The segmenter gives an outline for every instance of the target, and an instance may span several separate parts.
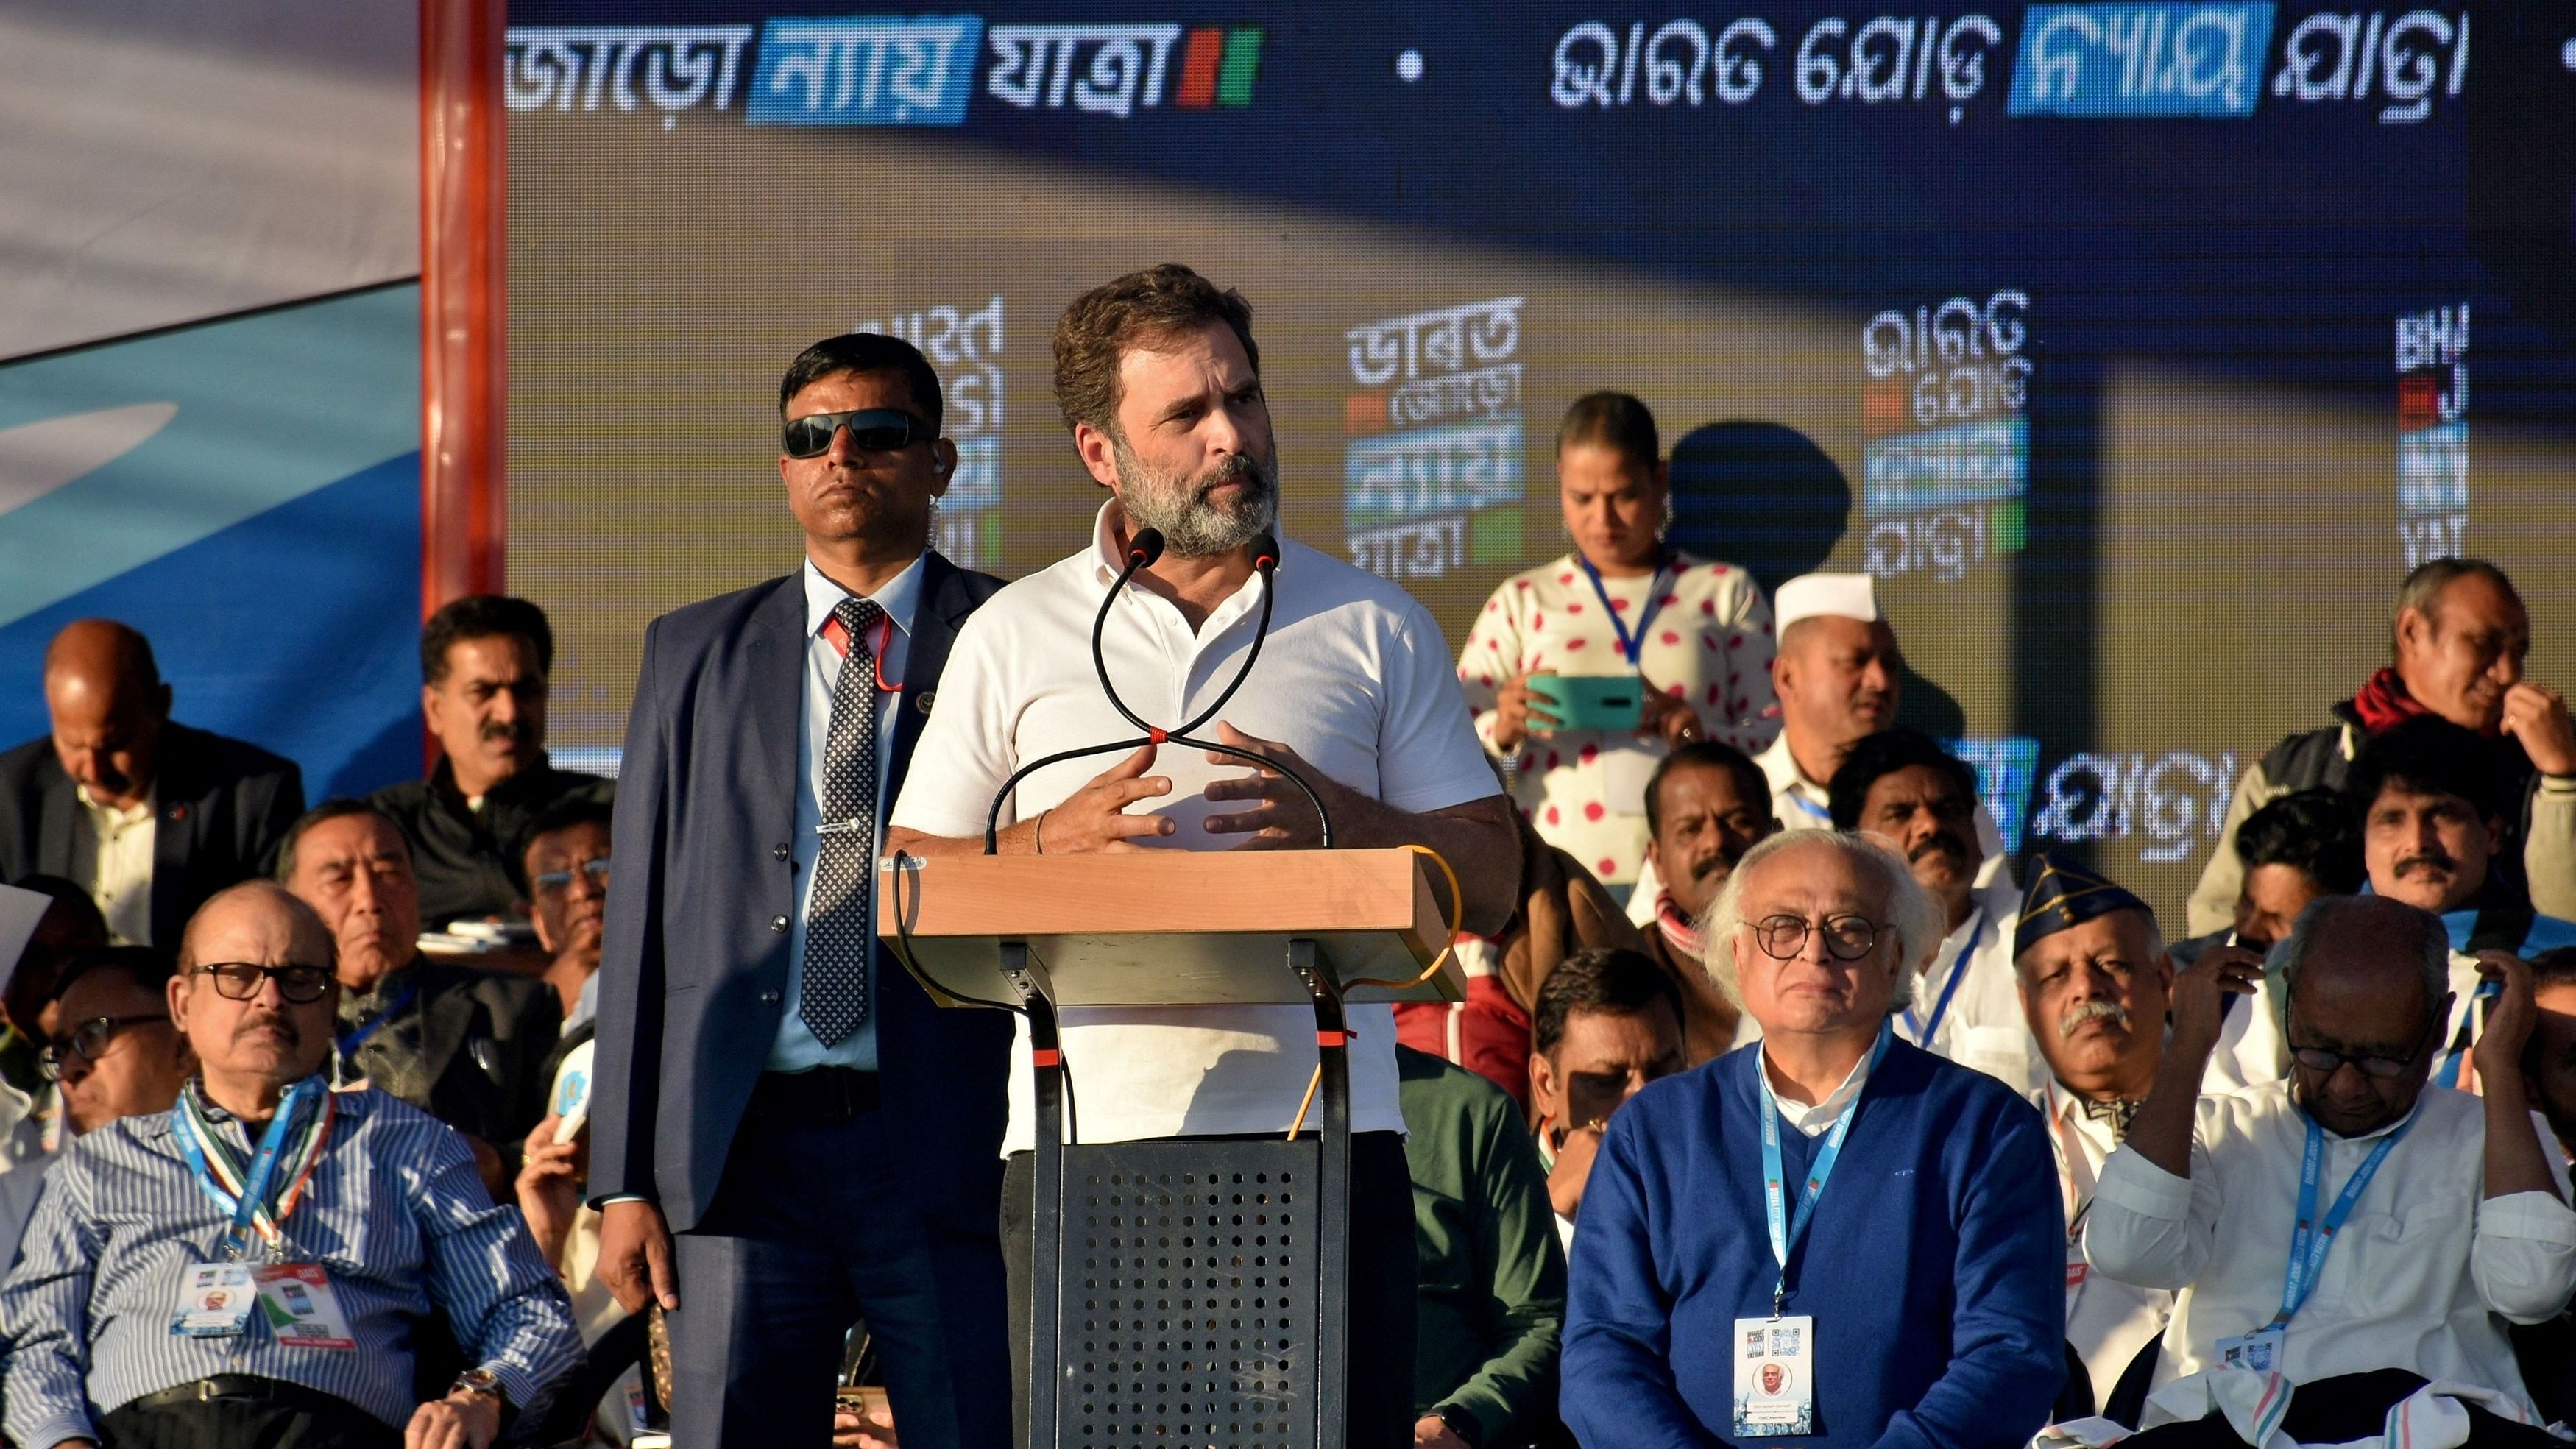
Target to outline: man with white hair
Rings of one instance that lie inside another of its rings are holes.
[[[2050,1151],[2040,1118],[1998,1081],[1896,1040],[1890,1019],[1908,1000],[1917,964],[1942,933],[1941,911],[1894,852],[1858,836],[1806,830],[1774,836],[1747,852],[1711,910],[1710,960],[1733,963],[1721,980],[1763,1030],[1761,1045],[1650,1085],[1610,1121],[1589,1180],[1575,1241],[1562,1376],[1563,1417],[1587,1445],[1702,1444],[1788,1434],[1818,1445],[2021,1446],[2043,1425],[2062,1377],[2064,1231],[2056,1194],[2031,1190],[2051,1175]]]

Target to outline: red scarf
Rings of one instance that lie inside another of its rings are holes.
[[[2413,698],[2393,667],[2383,667],[2374,672],[2353,698],[2354,707],[2366,733],[2376,735],[2414,718],[2433,713],[2428,707]],[[2498,731],[2491,727],[2481,733],[2493,737]]]
[[[1706,959],[1707,938],[1680,909],[1667,890],[1658,896],[1656,911],[1657,924],[1669,946],[1694,962]]]

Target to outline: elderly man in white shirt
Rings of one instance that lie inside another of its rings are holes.
[[[2535,1019],[2529,967],[2500,953],[2486,961],[2502,992],[2475,1052],[2490,1069],[2485,1099],[2426,1084],[2449,1005],[2447,936],[2438,918],[2383,896],[2317,900],[2275,950],[2287,1002],[2293,1075],[2285,1082],[2202,1098],[2202,1070],[2218,1038],[2222,993],[2250,994],[2262,965],[2240,948],[2214,948],[2177,978],[2169,1054],[2121,1149],[2107,1162],[2083,1238],[2092,1269],[2133,1285],[2180,1290],[2138,1449],[2399,1440],[2413,1447],[2554,1444],[2539,1428],[2503,1326],[2555,1316],[2576,1289],[2576,1226],[2563,1165],[2545,1151],[2516,1065]]]
[[[1175,723],[1225,691],[1254,640],[1265,587],[1277,590],[1271,630],[1249,682],[1225,704],[1214,738],[1292,767],[1322,794],[1339,845],[1429,845],[1458,871],[1466,930],[1496,934],[1513,909],[1520,864],[1512,807],[1484,759],[1436,623],[1404,590],[1314,550],[1286,543],[1266,586],[1253,549],[1277,517],[1276,456],[1245,302],[1170,264],[1119,278],[1074,301],[1055,331],[1057,396],[1086,469],[1110,492],[1089,547],[998,592],[961,630],[887,837],[887,849],[921,855],[981,852],[989,803],[1023,762],[1133,733],[1104,697],[1091,665],[1091,623],[1140,529],[1158,529],[1167,546],[1111,608],[1101,644],[1107,670],[1142,712]],[[1063,1010],[1060,1041],[1085,1143],[1288,1131],[1317,1061],[1315,1017],[1298,1006],[1153,1011]],[[1148,745],[1096,777],[1080,760],[1036,770],[1003,800],[998,848],[1006,854],[1315,845],[1316,813],[1290,781],[1229,759]],[[1350,1444],[1400,1446],[1412,1430],[1413,1225],[1390,1006],[1350,1007],[1352,1120]],[[1014,1316],[1027,1317],[1034,1086],[1026,1021],[1013,1054],[1004,1215]]]

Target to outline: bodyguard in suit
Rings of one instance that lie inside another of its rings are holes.
[[[171,696],[144,635],[114,620],[86,619],[67,624],[48,647],[43,681],[52,733],[0,754],[0,881],[42,873],[73,879],[92,895],[118,943],[171,945],[197,907],[222,888],[267,872],[287,827],[304,809],[304,794],[297,765],[252,745],[181,725],[170,719]]]
[[[817,343],[796,358],[781,385],[782,479],[806,549],[799,572],[667,614],[648,628],[623,757],[598,1004],[590,1188],[604,1213],[598,1273],[631,1311],[656,1298],[669,1313],[675,1368],[673,1438],[695,1449],[825,1442],[844,1330],[863,1317],[879,1345],[892,1407],[907,1449],[1007,1443],[1010,1396],[998,1220],[1008,1017],[938,1008],[874,940],[874,868],[884,830],[959,624],[1000,585],[928,549],[930,521],[958,460],[940,430],[941,384],[919,351],[894,337],[855,333]]]

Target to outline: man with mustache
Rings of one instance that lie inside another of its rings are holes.
[[[2438,915],[2450,943],[2452,1014],[2432,1073],[2437,1084],[2477,1091],[2478,1065],[2468,1049],[2499,986],[2480,977],[2479,953],[2503,950],[2527,960],[2543,951],[2576,943],[2576,923],[2537,913],[2496,868],[2516,787],[2506,746],[2444,720],[2426,717],[2408,721],[2371,738],[2353,765],[2344,792],[2360,823],[2369,891]]]
[[[368,799],[397,823],[410,843],[422,918],[434,930],[458,920],[525,916],[529,907],[519,885],[511,850],[537,815],[567,795],[603,801],[613,798],[614,781],[553,767],[544,747],[554,638],[544,611],[526,599],[479,594],[450,601],[425,622],[421,639],[422,711],[441,756],[425,778],[384,787]]]
[[[2100,1414],[2135,1428],[2155,1362],[2146,1351],[2163,1331],[2174,1301],[2171,1292],[2124,1283],[2093,1272],[2082,1250],[2082,1227],[2092,1208],[2104,1163],[2124,1138],[2161,1065],[2173,968],[2148,905],[2116,883],[2053,851],[2037,858],[2014,932],[2016,991],[2030,1031],[2049,1073],[2033,1100],[2048,1120],[2066,1224],[2066,1340],[2080,1372],[2071,1373],[2054,1417],[2062,1421]],[[2250,952],[2229,957],[2250,964]]]
[[[1707,741],[1681,746],[1660,762],[1646,786],[1645,801],[1650,836],[1645,858],[1660,886],[1653,923],[1645,933],[1644,952],[1671,978],[1683,1001],[1688,1065],[1695,1065],[1730,1051],[1748,1029],[1736,1004],[1720,989],[1711,971],[1731,971],[1731,961],[1709,962],[1702,918],[1746,851],[1782,828],[1771,807],[1768,781],[1751,759],[1730,745]]]
[[[143,634],[111,619],[83,619],[64,626],[48,647],[42,680],[51,734],[0,754],[0,881],[18,882],[37,874],[70,878],[92,898],[117,943],[169,945],[192,912],[214,892],[268,870],[284,830],[304,808],[299,767],[256,746],[185,726],[170,719],[172,693]]]
[[[2286,737],[2245,774],[2231,802],[2219,842],[2191,898],[2188,926],[2194,936],[2227,930],[2240,894],[2244,865],[2235,843],[2239,826],[2255,808],[2293,789],[2340,788],[2365,742],[2410,718],[2437,717],[2498,742],[2507,778],[2494,864],[2502,878],[2543,913],[2576,919],[2576,726],[2560,693],[2523,677],[2530,630],[2527,612],[2510,579],[2494,564],[2476,559],[2442,558],[2410,571],[2400,590],[2392,630],[2392,663],[2376,671],[2350,699],[2336,704],[2326,727]]]
[[[423,957],[416,948],[420,925],[417,889],[406,839],[390,818],[364,802],[343,799],[318,805],[292,828],[280,853],[278,875],[288,889],[318,913],[335,938],[341,1053],[353,1074],[459,1129],[496,1197],[506,1196],[526,1133],[544,1113],[548,1055],[556,1044],[561,1020],[553,994],[541,981],[480,971]]]
[[[542,979],[557,994],[567,1034],[595,1014],[595,978],[599,965],[610,871],[612,810],[605,804],[576,794],[556,802],[530,824],[518,852],[539,946],[551,958]]]
[[[1914,995],[1897,1020],[1897,1031],[1911,1043],[1996,1077],[2025,1095],[2038,1090],[2045,1075],[2016,998],[2009,923],[2020,901],[2010,879],[1999,875],[1982,891],[1977,887],[1986,855],[1977,830],[1978,800],[1975,772],[1920,732],[1899,728],[1864,737],[1851,745],[1830,783],[1831,820],[1836,828],[1879,836],[1904,856],[1914,877],[1943,909],[1945,935],[1914,980]]]
[[[0,1320],[11,1344],[5,1383],[8,1439],[28,1449],[159,1449],[163,1446],[289,1444],[348,1449],[489,1449],[515,1415],[533,1407],[581,1352],[565,1291],[537,1254],[515,1210],[493,1204],[455,1131],[377,1090],[332,1088],[327,1075],[336,1002],[331,936],[311,909],[272,883],[250,882],[216,895],[187,926],[165,1000],[199,1066],[171,1109],[112,1121],[73,1144],[49,1176],[16,1266],[0,1289]],[[440,1311],[471,1366],[425,1403],[414,1390],[420,1318]]]
[[[1484,757],[1437,624],[1405,590],[1314,549],[1281,542],[1274,571],[1256,567],[1256,546],[1277,521],[1276,451],[1248,302],[1184,266],[1170,263],[1114,279],[1072,301],[1054,330],[1056,399],[1084,469],[1108,494],[1084,549],[1003,589],[965,625],[890,826],[888,848],[917,855],[980,854],[993,798],[1017,768],[1059,751],[1131,738],[1135,729],[1105,699],[1093,665],[1093,624],[1139,530],[1159,529],[1166,548],[1110,605],[1099,646],[1108,672],[1158,721],[1175,724],[1228,688],[1253,641],[1266,593],[1276,600],[1258,666],[1208,729],[1211,738],[1295,769],[1321,795],[1341,847],[1430,846],[1457,871],[1463,929],[1493,936],[1511,915],[1522,869],[1514,809]],[[1061,1054],[1084,1143],[1289,1131],[1319,1061],[1315,1015],[1305,1006],[1233,1006],[1145,1012],[1076,1008],[1061,1011]],[[1225,756],[1145,745],[1104,771],[1090,758],[1038,768],[1000,800],[998,850],[1012,854],[1317,846],[1321,821],[1296,785]],[[1354,1447],[1403,1444],[1411,1428],[1415,1288],[1413,1220],[1390,1007],[1349,1007],[1351,1106],[1348,1427]],[[1013,1310],[1025,1328],[1031,1269],[1036,1077],[1025,1019],[1014,1052],[1004,1218]]]
[[[2328,897],[2311,904],[2270,955],[2283,986],[2293,1071],[2286,1081],[2204,1096],[2203,1071],[2219,1034],[2221,994],[2250,992],[2258,970],[2246,952],[2214,951],[2176,978],[2168,1052],[2122,1146],[2106,1161],[2082,1237],[2091,1271],[2142,1287],[2178,1291],[2140,1433],[2124,1442],[2146,1449],[2371,1442],[2547,1447],[2504,1326],[2553,1318],[2576,1289],[2576,1214],[2568,1210],[2566,1169],[2544,1147],[2518,1067],[2536,1015],[2528,966],[2499,951],[2482,962],[2499,989],[2493,1019],[2476,1045],[2485,1100],[2432,1084],[2449,1008],[2449,936],[2438,917],[2388,896]]]
[[[2232,944],[2260,954],[2285,935],[2300,911],[2320,896],[2357,894],[2365,882],[2360,826],[2349,803],[2336,791],[2312,789],[2281,796],[2255,810],[2237,829],[2236,845],[2245,872],[2232,928],[2171,944],[2170,953],[2176,969],[2187,969],[2212,947]],[[2269,981],[2251,1002],[2228,996],[2222,1040],[2212,1060],[2209,1090],[2218,1091],[2275,1080],[2289,1069]]]

